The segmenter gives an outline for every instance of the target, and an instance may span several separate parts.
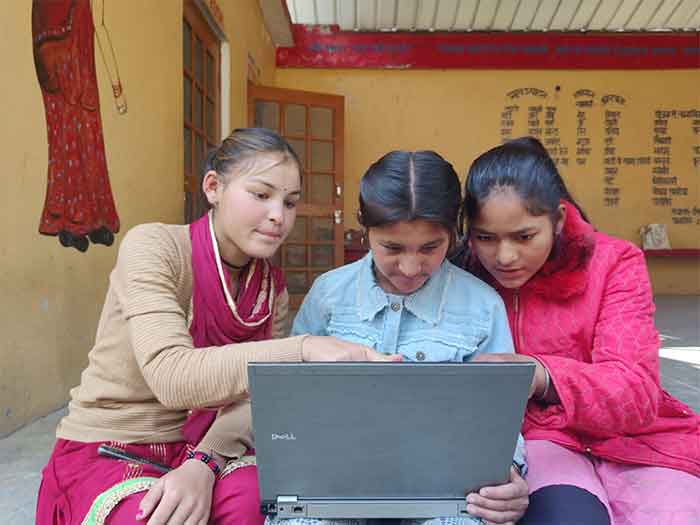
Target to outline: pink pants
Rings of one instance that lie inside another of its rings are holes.
[[[700,525],[700,478],[678,470],[659,467],[622,464],[589,457],[545,440],[525,440],[528,466],[527,480],[531,493],[544,486],[565,484],[576,486],[593,494],[605,505],[611,518],[611,525]]]
[[[150,467],[99,456],[97,452],[98,443],[83,443],[59,439],[54,448],[52,455],[43,471],[37,504],[36,525],[80,525],[97,496],[124,480],[140,476],[161,477],[161,473]],[[209,524],[262,525],[265,517],[260,514],[257,473],[255,466],[247,466],[230,473],[215,483]],[[162,464],[177,468],[182,462],[188,449],[186,442],[143,445],[119,445],[126,451]],[[139,504],[146,492],[140,492],[124,498],[107,517],[106,524],[122,525],[138,523],[135,519]]]

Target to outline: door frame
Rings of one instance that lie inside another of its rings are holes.
[[[275,102],[279,104],[278,122],[280,135],[286,138],[285,132],[285,116],[282,110],[284,104],[295,104],[307,107],[305,133],[304,137],[305,151],[303,156],[306,160],[303,176],[303,192],[310,197],[309,184],[313,172],[311,151],[312,139],[329,141],[312,136],[311,113],[308,109],[312,107],[325,107],[333,110],[333,130],[332,134],[333,150],[333,203],[328,205],[308,202],[305,197],[297,206],[297,217],[330,217],[333,222],[333,267],[341,266],[344,262],[344,128],[344,96],[256,85],[248,83],[248,121],[251,126],[255,125],[255,101]],[[300,305],[304,295],[290,293],[290,307],[297,309]],[[311,265],[311,261],[307,259],[307,265],[304,269],[307,273],[307,279],[310,286],[314,269]],[[280,257],[281,267],[285,268],[285,261]],[[299,135],[289,135],[289,138],[300,139]],[[306,240],[305,244],[313,245],[314,241]],[[295,266],[295,270],[301,269]]]

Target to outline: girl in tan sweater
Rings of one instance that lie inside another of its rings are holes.
[[[278,249],[293,226],[301,190],[300,161],[287,142],[269,130],[238,129],[210,154],[202,187],[212,211],[190,225],[145,224],[132,229],[122,241],[97,330],[96,341],[78,386],[72,389],[68,415],[59,423],[55,448],[44,471],[37,506],[38,525],[94,523],[124,524],[142,520],[150,525],[223,523],[239,525],[260,525],[264,518],[259,512],[257,476],[250,450],[253,446],[249,424],[247,390],[247,362],[254,361],[386,360],[370,348],[329,337],[303,336],[271,340],[282,335],[289,300],[281,271],[266,260]],[[165,476],[152,466],[101,457],[96,450],[102,443],[172,468]]]

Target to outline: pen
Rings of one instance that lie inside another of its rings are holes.
[[[151,466],[161,472],[166,473],[172,470],[171,467],[157,463],[133,454],[128,453],[119,449],[107,446],[103,444],[98,447],[98,454],[102,456],[118,459]]]

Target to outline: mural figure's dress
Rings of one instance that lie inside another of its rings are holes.
[[[48,235],[58,235],[63,246],[73,246],[83,252],[88,248],[88,241],[110,245],[119,229],[119,222],[108,177],[99,105],[99,97],[95,70],[94,49],[94,27],[89,0],[33,0],[32,25],[34,60],[45,108],[49,149],[47,192],[38,232]]]

